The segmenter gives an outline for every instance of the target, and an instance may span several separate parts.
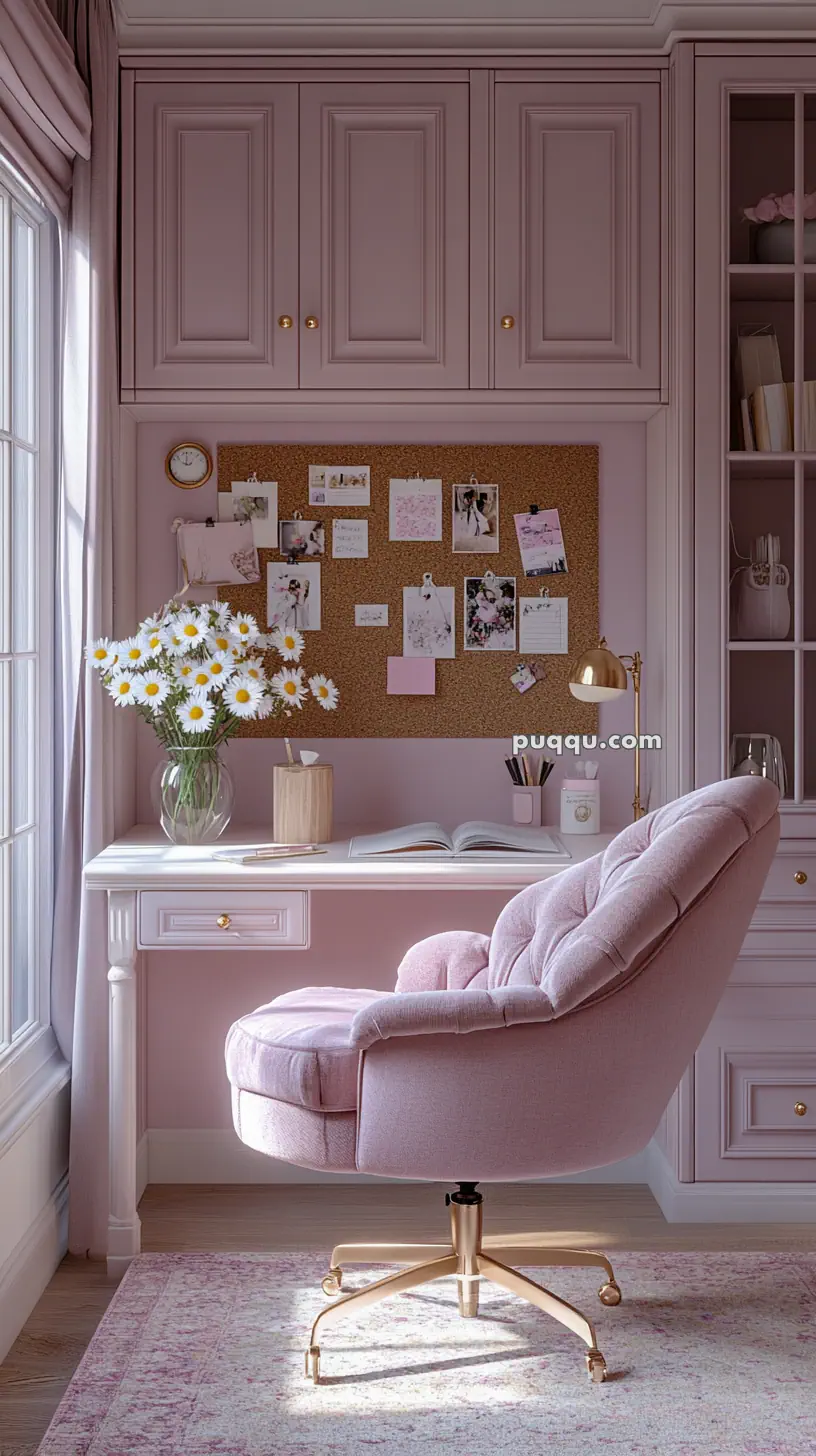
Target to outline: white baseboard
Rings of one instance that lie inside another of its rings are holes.
[[[705,1182],[683,1183],[678,1180],[661,1150],[653,1142],[647,1151],[649,1165],[648,1184],[667,1221],[671,1223],[792,1223],[816,1221],[816,1183]]]
[[[67,1249],[68,1205],[68,1178],[66,1173],[41,1212],[0,1268],[0,1363],[4,1359],[51,1279]]]
[[[268,1157],[245,1146],[231,1129],[153,1129],[144,1134],[137,1149],[137,1189],[140,1197],[146,1184],[317,1184],[398,1182],[411,1180],[384,1179],[367,1174],[331,1174],[304,1169]],[[649,1159],[645,1152],[608,1167],[559,1178],[528,1181],[567,1183],[648,1183]]]

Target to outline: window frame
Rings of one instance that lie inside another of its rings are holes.
[[[58,506],[58,464],[55,437],[59,406],[58,338],[60,314],[57,222],[9,161],[0,154],[0,288],[8,326],[6,339],[0,338],[0,536],[10,541],[14,433],[12,416],[14,317],[11,290],[11,240],[15,214],[34,229],[36,282],[34,406],[35,500],[33,523],[37,580],[34,596],[37,618],[34,652],[37,658],[35,718],[34,801],[32,821],[36,827],[37,845],[31,868],[36,892],[33,913],[36,965],[29,984],[29,1018],[11,1039],[12,989],[10,946],[11,872],[0,874],[0,933],[5,939],[3,950],[9,969],[7,983],[0,982],[0,1113],[5,1124],[32,1090],[32,1080],[59,1055],[51,1020],[50,988],[57,836],[54,787],[57,725],[55,683],[56,585],[56,526]],[[9,781],[0,784],[4,796],[11,792],[11,713],[7,727],[0,723],[0,775],[9,774]],[[11,634],[12,590],[11,573],[5,578],[0,565],[0,589]],[[12,649],[3,659],[14,661],[11,638],[0,646]],[[0,840],[4,844],[14,842],[13,824],[9,823],[10,835]]]

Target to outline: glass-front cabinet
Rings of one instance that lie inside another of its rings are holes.
[[[816,811],[816,282],[816,59],[741,58],[701,60],[697,72],[698,86],[695,221],[695,452],[697,781],[735,772],[763,771],[780,780],[786,809]],[[719,151],[710,141],[720,134]]]

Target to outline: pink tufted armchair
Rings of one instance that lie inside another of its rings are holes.
[[[738,778],[699,789],[631,825],[602,853],[516,895],[499,915],[492,937],[461,930],[430,937],[410,949],[400,965],[394,993],[317,986],[284,995],[235,1022],[227,1036],[226,1059],[236,1131],[245,1144],[278,1158],[310,1168],[459,1183],[450,1195],[451,1241],[437,1245],[352,1245],[335,1247],[323,1292],[338,1295],[345,1263],[413,1265],[337,1300],[317,1315],[306,1357],[306,1374],[319,1381],[318,1328],[372,1302],[451,1273],[457,1277],[461,1315],[478,1315],[478,1280],[485,1277],[541,1307],[585,1340],[589,1377],[602,1381],[607,1370],[590,1321],[579,1311],[507,1265],[596,1265],[605,1271],[600,1300],[616,1305],[622,1296],[608,1259],[594,1251],[510,1247],[482,1236],[482,1199],[477,1183],[557,1176],[608,1164],[640,1151],[651,1137],[718,1004],[762,888],[779,836],[777,789],[765,779]]]

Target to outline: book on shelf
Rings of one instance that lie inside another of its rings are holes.
[[[445,858],[502,853],[522,853],[569,861],[572,857],[557,836],[543,829],[511,826],[486,821],[467,821],[449,833],[437,822],[424,822],[400,827],[390,831],[354,837],[349,845],[349,857],[412,855],[433,858]]]
[[[773,324],[741,324],[738,328],[735,362],[736,379],[741,398],[750,398],[758,387],[782,382],[783,378],[778,342]]]
[[[751,407],[750,400],[743,397],[740,401],[743,450],[753,452],[755,448],[753,426],[751,416]]]
[[[764,452],[787,452],[792,450],[792,433],[788,397],[788,386],[784,383],[760,385],[751,395],[751,412],[756,450]]]

